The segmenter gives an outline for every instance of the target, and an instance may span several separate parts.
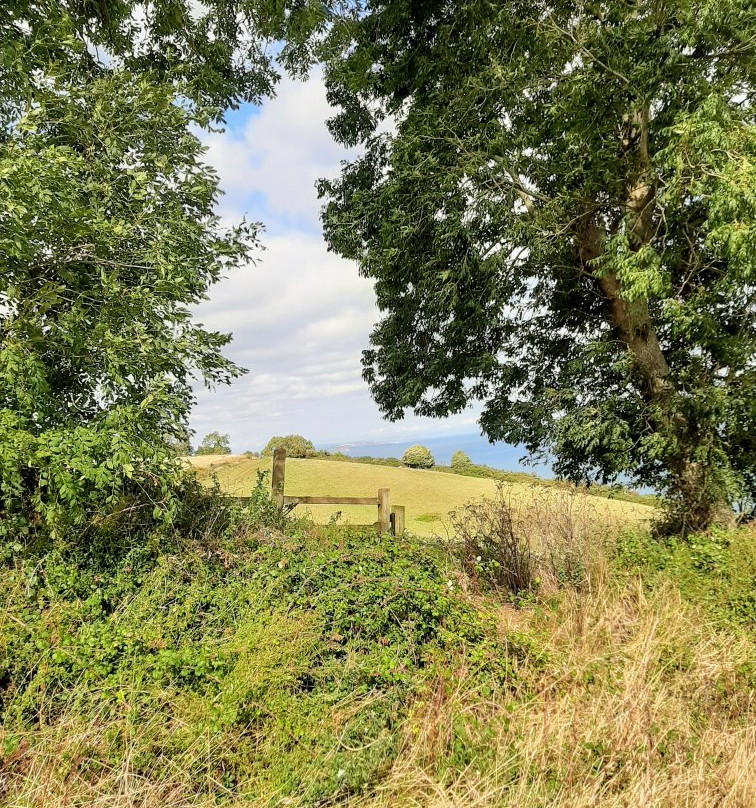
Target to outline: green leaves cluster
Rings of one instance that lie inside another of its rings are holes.
[[[197,380],[210,385],[227,382],[242,372],[220,354],[230,336],[203,328],[191,318],[191,309],[228,269],[248,263],[259,227],[244,222],[229,228],[214,213],[219,194],[217,177],[204,162],[197,129],[220,117],[226,106],[257,100],[270,91],[277,76],[265,42],[283,25],[284,10],[268,3],[146,3],[124,0],[93,3],[16,1],[0,9],[0,432],[0,532],[5,536],[40,531],[62,534],[66,526],[90,523],[103,511],[142,511],[155,518],[170,519],[175,509],[172,492],[179,476],[175,446],[187,443],[186,420]]]
[[[286,436],[275,436],[271,438],[261,452],[261,457],[269,457],[273,455],[273,451],[277,448],[281,448],[285,449],[287,456],[294,458],[303,458],[315,456],[316,451],[312,442],[300,435],[290,435]]]
[[[213,210],[218,197],[217,178],[201,161],[202,146],[190,129],[194,117],[177,103],[171,87],[118,70],[80,85],[38,90],[34,103],[0,145],[0,306],[0,420],[4,431],[0,509],[5,532],[34,523],[58,531],[64,518],[75,523],[132,487],[132,480],[163,515],[169,515],[170,441],[181,438],[191,401],[193,373],[211,383],[226,382],[240,371],[219,353],[230,337],[207,330],[192,320],[189,307],[203,299],[207,288],[229,268],[245,262],[255,241],[255,226],[222,227]]]
[[[64,717],[117,725],[126,714],[136,734],[113,732],[106,750],[91,750],[97,764],[130,757],[135,775],[158,780],[181,759],[192,759],[190,778],[193,795],[222,800],[232,794],[276,794],[312,805],[348,796],[377,783],[402,746],[401,726],[415,700],[442,675],[451,658],[479,677],[483,687],[517,681],[512,660],[496,636],[495,621],[479,612],[457,587],[449,587],[447,558],[428,544],[333,528],[320,535],[309,528],[267,537],[240,532],[229,538],[182,546],[179,552],[155,552],[140,546],[103,568],[77,564],[55,552],[0,571],[5,610],[25,627],[0,630],[0,690],[5,738],[9,744],[44,717],[45,726],[55,726]],[[189,754],[210,732],[216,740],[214,754]]]

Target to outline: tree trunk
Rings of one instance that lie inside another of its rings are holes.
[[[578,256],[582,270],[594,278],[606,302],[606,318],[618,339],[625,345],[632,356],[642,392],[654,411],[653,426],[670,442],[667,462],[672,478],[669,494],[680,504],[675,520],[677,529],[686,532],[705,530],[710,526],[717,504],[711,493],[709,482],[710,469],[693,459],[701,439],[695,424],[690,423],[655,330],[648,299],[627,300],[623,295],[622,283],[615,272],[607,272],[595,269],[593,262],[602,255],[606,234],[598,225],[594,213],[589,213],[579,223],[577,229]],[[631,249],[637,251],[653,239],[656,180],[652,173],[648,151],[647,109],[643,109],[629,118],[624,145],[637,144],[638,168],[636,176],[629,182],[625,201],[627,237]]]

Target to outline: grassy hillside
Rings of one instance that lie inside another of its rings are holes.
[[[286,482],[285,491],[286,495],[361,496],[376,495],[378,488],[387,487],[391,489],[392,504],[406,506],[407,529],[419,535],[447,535],[449,512],[471,500],[495,496],[496,481],[431,471],[312,459],[288,459],[286,465]],[[223,492],[240,496],[249,495],[259,470],[270,471],[272,460],[231,456],[189,458],[203,482],[216,477]],[[589,497],[596,521],[617,526],[645,524],[654,516],[654,509],[648,506],[600,497]],[[314,521],[324,524],[340,509],[343,523],[366,524],[376,521],[376,509],[356,506],[309,506],[308,511]],[[533,496],[534,484],[515,482],[507,484],[507,490],[514,499],[527,500]],[[305,510],[300,505],[296,513]]]
[[[546,574],[565,567],[557,551],[537,559],[538,586],[521,597],[485,586],[485,576],[460,564],[456,547],[407,537],[395,539],[333,526],[318,528],[295,519],[282,523],[265,506],[237,513],[193,503],[194,524],[173,535],[5,559],[0,568],[0,804],[5,808],[242,808],[316,808],[339,805],[361,808],[680,808],[749,808],[753,805],[756,740],[753,717],[754,644],[746,629],[753,624],[754,534],[747,531],[661,547],[640,533],[594,544],[588,534],[576,530],[569,551],[578,550],[582,565],[568,577]]]

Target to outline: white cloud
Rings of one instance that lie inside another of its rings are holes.
[[[319,176],[335,176],[346,153],[332,141],[324,122],[332,113],[326,102],[322,81],[317,76],[306,83],[282,81],[276,98],[259,111],[241,110],[226,133],[204,136],[209,148],[206,160],[218,170],[226,194],[221,211],[225,219],[262,218],[267,229],[258,265],[239,270],[211,290],[210,300],[197,309],[196,318],[211,329],[233,332],[234,340],[225,353],[251,372],[230,386],[212,392],[200,390],[191,425],[200,436],[214,429],[230,433],[234,450],[260,448],[271,435],[300,432],[317,443],[393,438],[411,433],[468,432],[475,418],[468,413],[442,423],[411,417],[396,426],[383,421],[361,377],[361,353],[378,318],[371,281],[359,277],[356,266],[328,252],[320,231],[315,183]]]
[[[251,192],[261,192],[264,196],[263,212],[269,216],[288,218],[298,224],[317,225],[319,205],[314,186],[319,177],[335,174],[339,161],[347,156],[347,152],[335,143],[324,123],[334,112],[327,102],[323,82],[317,74],[306,83],[287,79],[282,80],[275,98],[247,119],[240,131],[233,127],[228,132],[206,136],[205,141],[209,148],[207,159],[219,172],[222,186],[226,193],[222,209],[245,209]]]

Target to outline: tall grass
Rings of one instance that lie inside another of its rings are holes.
[[[565,593],[550,609],[500,610],[501,635],[520,638],[525,632],[538,646],[535,658],[525,652],[519,670],[524,680],[515,692],[488,693],[461,665],[431,683],[404,728],[404,747],[388,776],[365,806],[489,807],[511,805],[520,808],[654,807],[749,808],[756,802],[756,729],[753,719],[753,646],[746,637],[717,630],[670,585],[647,597],[639,580],[625,582],[607,581],[589,593]],[[464,761],[453,762],[461,743],[469,750]]]

